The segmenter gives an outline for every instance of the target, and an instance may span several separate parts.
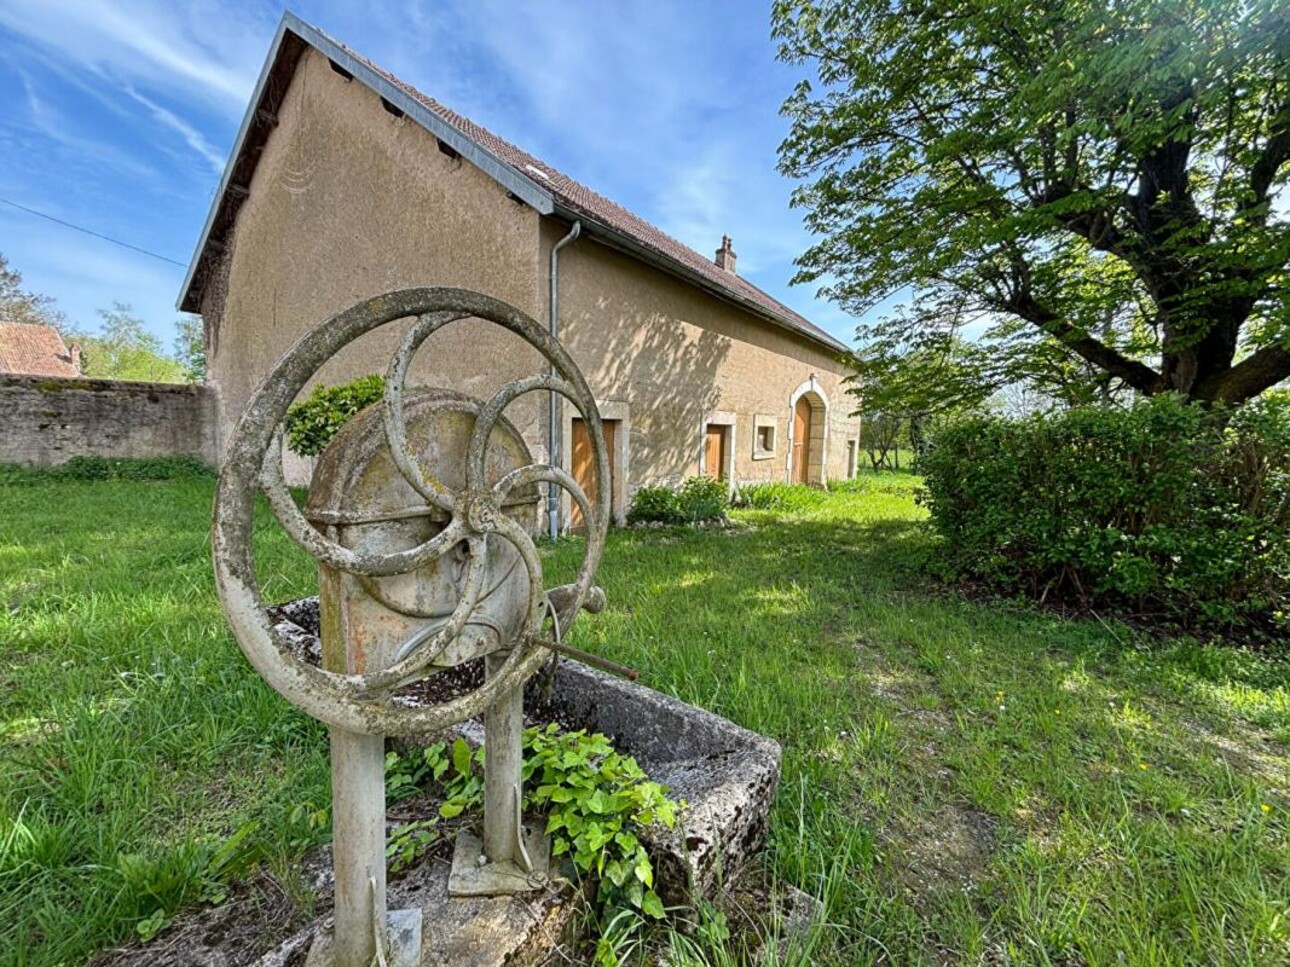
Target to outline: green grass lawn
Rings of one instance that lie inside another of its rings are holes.
[[[612,534],[599,576],[611,603],[604,614],[581,619],[572,642],[639,668],[646,683],[778,738],[786,750],[768,860],[782,876],[828,900],[824,963],[1276,964],[1290,962],[1290,674],[1285,663],[1187,642],[1146,643],[1117,625],[1055,617],[1004,603],[974,603],[930,584],[917,565],[936,550],[921,527],[909,476],[879,475],[793,510],[738,512],[735,531],[622,531]],[[0,485],[0,854],[0,964],[80,964],[94,950],[130,938],[152,913],[218,898],[232,874],[220,844],[240,833],[239,857],[257,857],[303,903],[308,895],[291,878],[292,860],[320,837],[315,820],[329,798],[324,733],[263,686],[230,640],[213,593],[206,535],[212,484],[190,482]],[[261,541],[266,596],[283,599],[312,591],[311,567],[278,533]],[[581,548],[572,540],[546,552],[551,581],[571,572]]]

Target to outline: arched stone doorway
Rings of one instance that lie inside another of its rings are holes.
[[[798,387],[791,399],[788,478],[791,483],[823,486],[826,481],[825,467],[828,420],[828,402],[814,374],[810,380]]]

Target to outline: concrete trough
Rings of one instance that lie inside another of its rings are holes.
[[[620,679],[568,658],[560,658],[550,695],[542,695],[542,684],[535,678],[526,689],[526,711],[570,729],[585,729],[607,735],[619,751],[634,756],[650,778],[668,787],[672,797],[687,803],[674,830],[656,826],[642,835],[656,868],[656,888],[667,905],[683,903],[700,896],[713,898],[764,846],[770,809],[780,777],[781,749],[777,742],[709,712],[639,684]],[[309,598],[271,609],[279,632],[301,656],[317,661],[317,598]],[[482,724],[471,721],[456,728],[472,743],[483,740]]]

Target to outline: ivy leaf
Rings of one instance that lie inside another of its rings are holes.
[[[657,894],[652,890],[647,890],[644,895],[640,905],[643,912],[652,917],[658,919],[665,917],[665,911],[661,900]]]
[[[464,738],[458,736],[453,745],[453,764],[458,774],[463,777],[468,777],[471,772],[471,751]]]
[[[645,887],[652,887],[653,879],[653,873],[652,866],[647,856],[642,854],[638,860],[634,869],[635,876]]]

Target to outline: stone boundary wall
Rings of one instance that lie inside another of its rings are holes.
[[[55,466],[77,456],[141,458],[186,455],[197,457],[213,465],[216,461],[214,390],[202,385],[131,382],[99,379],[0,375],[0,463]]]

